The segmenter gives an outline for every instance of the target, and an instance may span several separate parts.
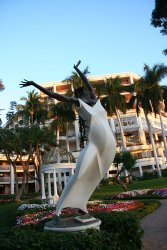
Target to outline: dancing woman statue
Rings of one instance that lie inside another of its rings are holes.
[[[88,138],[88,142],[81,152],[77,161],[76,165],[76,169],[74,174],[69,180],[62,193],[56,209],[57,222],[61,212],[61,210],[66,207],[77,208],[84,213],[88,213],[87,208],[87,203],[90,197],[95,189],[98,185],[109,169],[114,159],[116,151],[116,145],[115,140],[110,127],[106,118],[106,112],[97,98],[91,85],[89,81],[86,77],[78,68],[80,61],[74,67],[86,86],[89,92],[89,95],[87,95],[82,87],[75,90],[75,97],[69,97],[61,95],[57,93],[53,93],[40,86],[32,81],[28,81],[26,80],[22,81],[21,87],[25,87],[31,85],[37,88],[47,95],[60,101],[67,102],[71,102],[76,104],[76,109],[80,117],[84,120],[87,127]]]

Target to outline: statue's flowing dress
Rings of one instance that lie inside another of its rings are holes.
[[[101,180],[105,175],[109,169],[114,159],[116,151],[116,146],[115,139],[109,126],[108,122],[106,118],[106,112],[102,106],[99,99],[93,107],[88,105],[79,99],[80,107],[77,109],[78,113],[85,122],[87,127],[89,127],[88,143],[81,152],[77,161],[76,165],[76,169],[74,174],[69,180],[62,193],[56,209],[56,215],[60,215],[62,209],[68,207],[74,208],[78,208],[87,213],[87,203],[90,197],[97,186]]]

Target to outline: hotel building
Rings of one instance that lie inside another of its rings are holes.
[[[137,157],[137,162],[132,172],[133,176],[142,177],[144,172],[148,172],[150,173],[156,171],[156,166],[153,154],[152,145],[150,141],[147,125],[143,110],[138,117],[135,108],[129,110],[124,114],[120,112],[121,116],[121,121],[123,126],[126,148],[130,152]],[[63,183],[64,186],[71,173],[72,169],[74,169],[74,164],[70,165],[66,167],[63,162],[62,170],[59,162],[57,172],[50,164],[48,169],[45,165],[42,170],[42,187],[46,186],[44,181],[48,182],[48,189],[49,195],[51,198],[51,187],[49,183],[50,182],[54,184],[55,194],[58,194],[55,185]],[[152,128],[160,169],[166,169],[166,158],[164,152],[164,145],[162,137],[162,133],[159,116],[155,116],[154,114],[149,114],[148,117],[150,121]],[[0,155],[0,193],[14,193],[14,177],[13,170],[3,155]],[[132,72],[125,72],[123,73],[111,74],[89,77],[91,84],[103,84],[107,78],[114,78],[119,76],[123,85],[127,86],[132,84],[140,78],[140,76]],[[70,127],[69,132],[69,146],[70,152],[76,160],[80,151],[80,144],[79,140],[80,136],[78,119],[76,114],[76,119]],[[63,81],[61,82],[54,82],[42,83],[41,85],[49,90],[60,94],[64,94],[73,87],[68,83]],[[122,150],[122,144],[119,124],[116,115],[108,118],[109,123],[115,137],[117,145],[117,151]],[[39,92],[39,96],[41,97],[41,101],[49,108],[49,104],[55,104],[59,101],[49,97],[40,91]],[[167,132],[167,118],[166,114],[163,110],[163,104],[162,106],[162,115],[166,134]],[[60,134],[61,147],[66,147],[66,138],[64,134]],[[28,182],[31,189],[35,189],[36,185],[35,181],[29,179]],[[21,176],[23,171],[18,161],[17,171]],[[127,92],[124,94],[127,102],[130,100],[131,94]],[[109,176],[113,176],[116,171],[112,167],[109,172]],[[30,171],[34,172],[34,167],[30,166]],[[43,189],[43,195],[45,199],[45,193]],[[47,178],[43,178],[47,173]]]

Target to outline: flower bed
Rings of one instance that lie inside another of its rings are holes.
[[[120,194],[108,196],[104,197],[108,200],[109,199],[114,200],[119,199],[117,200],[122,199],[120,200],[126,199],[135,198],[133,199],[138,198],[142,198],[148,196],[151,198],[167,198],[167,188],[162,188],[164,189],[142,189],[130,191],[120,193]]]
[[[167,188],[162,188],[164,189],[160,189],[154,190],[152,194],[158,195],[159,196],[163,198],[167,198]]]
[[[55,208],[52,204],[50,207],[50,211],[46,211],[45,209],[40,209],[44,207],[48,209],[50,205],[46,204],[47,206],[35,204],[22,204],[18,209],[22,211],[27,211],[28,209],[31,213],[21,216],[17,216],[16,219],[16,224],[17,228],[19,226],[31,224],[36,224],[46,219],[47,219],[51,218],[55,216]],[[136,201],[128,201],[124,202],[118,202],[111,204],[100,204],[97,202],[92,203],[88,204],[88,211],[91,212],[113,212],[117,211],[118,212],[122,212],[135,209],[145,205],[144,204],[140,202]],[[62,214],[74,214],[78,213],[78,209],[65,208],[67,209],[63,209]],[[39,211],[32,212],[32,209],[36,209],[35,210],[39,209]]]
[[[51,205],[47,204],[22,204],[22,205],[18,207],[19,212],[20,211],[29,210],[45,210],[49,208],[50,210],[50,208],[54,208],[57,206],[54,204]]]

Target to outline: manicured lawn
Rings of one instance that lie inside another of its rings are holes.
[[[128,191],[139,189],[152,189],[163,188],[167,188],[167,177],[162,177],[164,178],[160,178],[143,181],[136,181],[130,184],[127,184]],[[103,200],[104,196],[113,194],[117,193],[124,192],[124,191],[120,184],[119,186],[118,184],[114,185],[110,184],[111,185],[106,184],[106,185],[99,186],[101,187],[95,191],[91,197],[91,199],[98,199]]]

